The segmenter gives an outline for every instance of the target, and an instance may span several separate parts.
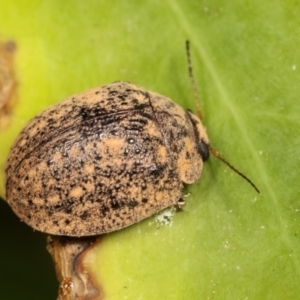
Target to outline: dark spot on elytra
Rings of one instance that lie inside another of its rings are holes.
[[[134,103],[134,107],[132,107],[136,110],[142,110],[140,111],[144,110],[144,109],[149,107],[149,104],[147,103],[138,103],[138,100],[137,103]],[[154,117],[146,113],[143,114],[144,116],[147,115],[147,118],[151,118],[151,119]]]
[[[101,214],[101,215],[106,216],[109,212],[110,211],[109,207],[105,206],[102,206],[100,210]]]
[[[114,129],[110,131],[110,134],[116,136],[117,136],[119,131],[115,129]]]
[[[86,220],[89,216],[89,213],[86,211],[84,212],[80,215],[80,217],[82,220]]]
[[[64,210],[65,213],[70,214],[72,213],[72,208],[70,205],[68,208],[67,206]]]
[[[120,94],[122,95],[117,95],[117,98],[122,100],[122,101],[126,100],[127,96],[128,95]]]
[[[187,151],[185,157],[185,158],[189,160],[191,157],[190,153]]]
[[[76,186],[76,183],[74,182],[70,182],[70,187],[72,187]]]
[[[132,199],[128,202],[127,206],[132,209],[139,205],[139,202],[134,199]]]
[[[118,91],[114,90],[110,90],[112,91],[109,91],[108,95],[110,96],[114,96],[113,97],[117,95],[118,95]]]
[[[128,138],[127,141],[129,144],[134,144],[135,143],[135,139],[131,138]]]
[[[148,175],[156,177],[160,176],[163,172],[165,170],[166,166],[160,165],[155,167],[150,168],[149,172],[150,174]]]
[[[144,204],[148,202],[148,198],[143,198],[142,200],[142,204],[143,202]]]
[[[124,207],[124,202],[121,200],[117,201],[119,200],[112,200],[111,204],[111,208],[114,210],[118,210]]]
[[[105,108],[95,107],[90,107],[84,106],[80,108],[79,114],[81,117],[83,122],[84,121],[88,121],[95,117],[98,117],[102,115],[106,112]]]

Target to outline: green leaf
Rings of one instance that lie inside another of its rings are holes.
[[[300,203],[298,190],[300,157],[299,147],[300,79],[300,30],[300,5],[295,1],[201,1],[191,0],[145,1],[141,4],[136,1],[34,1],[28,2],[2,0],[0,14],[1,36],[15,40],[18,46],[16,64],[19,87],[19,97],[10,126],[0,134],[1,167],[11,144],[28,119],[49,105],[77,92],[117,80],[127,80],[167,96],[186,108],[196,109],[187,71],[184,43],[186,39],[190,40],[194,72],[200,94],[204,120],[212,145],[237,168],[251,178],[262,192],[259,196],[249,184],[213,157],[206,163],[200,182],[186,188],[187,199],[184,211],[173,216],[171,225],[158,227],[154,217],[121,231],[106,235],[86,258],[86,266],[100,284],[107,299],[269,299],[296,299],[300,292],[298,281],[300,275],[299,240]],[[0,194],[5,194],[2,186]]]

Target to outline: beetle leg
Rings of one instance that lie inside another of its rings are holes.
[[[175,206],[176,210],[179,211],[183,211],[183,207],[185,204],[185,202],[183,198],[179,198],[177,201],[177,204]]]

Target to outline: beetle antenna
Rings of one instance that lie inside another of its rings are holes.
[[[189,42],[187,39],[186,44],[186,53],[187,57],[188,69],[189,76],[193,91],[196,104],[197,114],[202,121],[203,118],[203,114],[202,114],[200,102],[199,95],[195,81],[193,73],[192,65],[191,60],[190,49]]]
[[[186,44],[186,53],[187,57],[188,69],[190,79],[194,95],[195,100],[196,102],[197,114],[201,120],[203,119],[203,115],[201,109],[199,96],[198,92],[193,73],[190,51],[189,41],[187,39]],[[209,149],[210,153],[225,164],[244,179],[259,193],[260,193],[259,189],[256,186],[252,181],[233,166],[220,155],[218,151],[210,146],[209,145]]]
[[[216,158],[220,160],[225,164],[231,169],[243,178],[259,193],[260,193],[259,189],[256,186],[251,180],[239,171],[227,161],[221,156],[217,150],[211,147],[209,147],[210,154],[211,152]]]

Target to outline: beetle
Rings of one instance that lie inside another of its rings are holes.
[[[26,223],[35,229],[52,235],[81,236],[91,236],[115,231],[136,223],[168,207],[175,205],[181,207],[184,184],[194,184],[200,177],[204,162],[208,159],[210,152],[223,160],[210,145],[206,131],[199,117],[181,107],[168,98],[127,82],[119,81],[83,92],[70,97],[63,101],[48,108],[31,120],[21,132],[10,152],[6,167],[6,198],[15,213]],[[252,184],[246,177],[224,161]]]
[[[167,207],[180,203],[184,184],[192,184],[199,179],[204,161],[209,158],[209,142],[205,129],[197,116],[185,110],[170,99],[127,82],[116,82],[75,95],[47,109],[30,121],[28,125],[23,129],[11,150],[6,167],[6,197],[14,212],[25,222],[36,229],[50,234],[75,236],[94,235],[114,231],[130,225],[150,216]]]

